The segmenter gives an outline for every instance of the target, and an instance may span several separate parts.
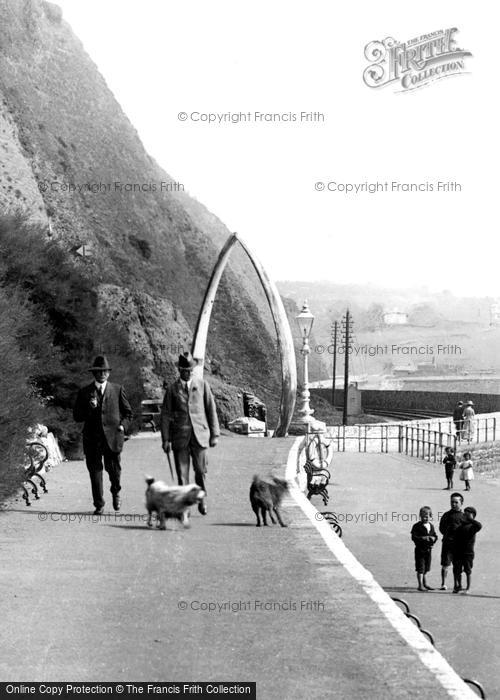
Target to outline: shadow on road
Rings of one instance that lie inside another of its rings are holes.
[[[144,525],[134,525],[105,523],[107,527],[122,529],[131,530],[138,530],[148,532],[159,530],[156,526],[152,527],[148,527],[145,522]],[[168,528],[164,531],[179,532],[182,530],[172,528]],[[184,529],[189,529],[188,527]]]
[[[389,593],[394,592],[415,592],[415,593],[419,592],[416,586],[397,587],[391,586],[384,586],[381,584],[385,591]]]
[[[240,527],[256,527],[254,523],[247,523],[243,522],[233,523],[224,522],[220,522],[218,523],[210,523],[211,526],[219,526]]]
[[[422,591],[418,591],[417,587],[384,587],[383,585],[384,590],[389,594],[394,592],[399,593],[423,593]],[[481,594],[468,593],[466,597],[471,598],[499,599],[500,599],[500,596],[493,595]],[[437,593],[440,595],[448,595],[453,592],[450,588],[446,591],[440,591],[437,587],[433,590],[426,593]]]
[[[43,513],[44,516],[57,515],[63,515],[68,516],[72,515],[79,516],[90,516],[96,518],[105,517],[105,513],[103,516],[94,516],[92,510],[80,511],[51,511],[39,509],[30,510],[20,509],[5,508],[0,510],[0,513],[9,513],[20,513],[24,515],[33,515],[37,516]]]

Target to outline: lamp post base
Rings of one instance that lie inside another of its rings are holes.
[[[290,435],[300,435],[322,433],[326,432],[326,424],[311,417],[307,420],[296,420],[291,423],[287,433]]]

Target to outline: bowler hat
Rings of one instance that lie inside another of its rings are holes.
[[[186,352],[179,356],[178,365],[177,365],[179,369],[193,369],[196,365],[196,363],[192,356],[190,352]]]
[[[93,366],[89,367],[89,371],[96,371],[101,370],[110,371],[111,368],[106,357],[99,354],[94,361]]]

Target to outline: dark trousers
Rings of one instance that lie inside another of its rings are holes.
[[[105,439],[104,434],[91,443],[87,442],[84,447],[87,467],[89,473],[91,484],[94,508],[102,508],[105,503],[103,495],[103,461],[104,467],[109,476],[111,486],[110,491],[113,496],[117,495],[121,489],[120,479],[121,475],[121,467],[120,454],[110,450]]]
[[[207,468],[207,455],[208,449],[200,447],[194,438],[191,439],[187,446],[183,448],[173,450],[174,456],[174,461],[179,485],[185,485],[190,483],[189,477],[190,461],[192,461],[195,483],[206,492],[205,479]]]

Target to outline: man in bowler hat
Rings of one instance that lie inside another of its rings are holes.
[[[103,496],[103,465],[109,476],[114,510],[119,512],[121,504],[120,489],[121,466],[120,455],[123,448],[125,431],[128,427],[132,418],[132,410],[122,386],[108,381],[111,369],[105,356],[97,356],[90,370],[94,377],[94,381],[79,390],[73,412],[75,421],[84,422],[83,433],[83,447],[90,478],[96,516],[102,514],[105,503]]]
[[[175,466],[179,485],[189,484],[189,468],[192,460],[195,481],[206,493],[205,479],[208,447],[216,447],[220,433],[214,397],[208,383],[201,378],[193,377],[193,370],[196,364],[189,352],[179,356],[178,367],[180,378],[167,386],[162,406],[160,420],[163,450],[168,454],[173,451]],[[198,506],[200,513],[207,515],[207,500],[203,499]]]

